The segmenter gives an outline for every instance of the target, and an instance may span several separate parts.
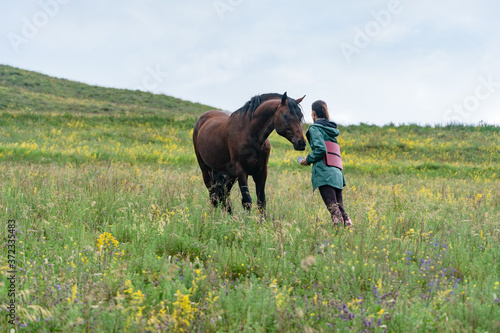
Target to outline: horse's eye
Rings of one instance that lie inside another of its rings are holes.
[[[283,115],[284,120],[288,121],[289,120],[289,116],[286,114]]]

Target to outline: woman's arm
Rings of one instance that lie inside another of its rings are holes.
[[[324,141],[325,141],[321,131],[313,126],[312,125],[309,129],[310,140],[310,144],[312,151],[306,158],[308,164],[314,163],[322,159],[326,153],[326,147]]]

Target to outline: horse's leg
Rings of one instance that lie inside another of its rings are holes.
[[[237,164],[236,168],[236,172],[239,185],[242,197],[242,202],[243,208],[249,211],[251,210],[252,203],[252,199],[250,195],[248,184],[248,175],[241,166],[242,165]]]
[[[267,168],[258,174],[253,176],[256,186],[257,203],[260,213],[265,214],[266,205],[265,186],[267,178]]]
[[[211,204],[215,207],[217,207],[219,202],[217,190],[217,185],[214,181],[212,175],[213,171],[211,170],[203,170],[202,168],[202,172],[205,184],[209,192],[209,196]]]
[[[216,207],[220,204],[222,204],[224,208],[226,208],[226,204],[225,206],[226,200],[225,196],[226,194],[226,185],[228,178],[227,174],[220,172],[212,171],[212,176],[214,184],[212,187],[212,201],[215,207]]]
[[[209,196],[211,204],[217,208],[219,200],[216,191],[216,182],[214,179],[214,171],[207,165],[205,163],[199,154],[195,143],[195,154],[199,165],[202,172],[203,179],[205,184],[209,192]],[[196,138],[194,135],[194,142],[196,142]]]
[[[200,165],[204,182],[209,192],[209,196],[211,204],[216,208],[218,204],[218,200],[216,190],[216,185],[212,176],[213,171],[211,170],[207,167],[203,167],[200,162]]]
[[[225,206],[226,211],[230,214],[232,214],[232,211],[230,199],[230,193],[233,186],[236,180],[236,178],[231,178],[229,176],[224,185],[224,190],[222,200],[221,199],[224,208]]]

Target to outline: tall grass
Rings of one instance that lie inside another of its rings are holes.
[[[6,162],[2,164],[2,194],[0,204],[2,220],[16,218],[18,225],[19,300],[19,328],[28,331],[80,331],[84,328],[97,331],[125,330],[130,331],[192,330],[199,331],[265,330],[272,331],[386,328],[391,331],[462,330],[496,331],[499,326],[499,210],[498,183],[493,181],[474,182],[435,177],[432,181],[403,175],[397,176],[360,175],[348,178],[349,185],[345,191],[346,208],[357,225],[354,229],[333,228],[319,196],[311,194],[308,172],[272,170],[268,186],[269,206],[266,220],[256,212],[245,213],[239,204],[239,195],[234,191],[232,198],[236,213],[232,216],[210,206],[198,169],[114,164],[85,164],[74,167],[54,164],[26,164]],[[6,257],[2,256],[2,273],[6,274]],[[7,327],[6,318],[1,316],[2,326]]]

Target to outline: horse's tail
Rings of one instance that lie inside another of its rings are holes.
[[[198,119],[193,129],[193,136],[192,134],[193,143],[196,154],[198,158],[198,135],[200,128],[204,125],[207,120],[209,120],[212,115],[213,111],[209,111],[204,113],[198,118]]]
[[[193,129],[193,143],[195,147],[195,151],[196,150],[197,144],[197,139],[199,130],[204,123],[205,123],[208,118],[207,113],[203,113],[198,119]]]
[[[193,127],[193,132],[192,137],[194,146],[196,151],[196,146],[197,138],[200,126],[202,126],[198,123],[200,123],[200,117],[195,124],[194,129]]]

